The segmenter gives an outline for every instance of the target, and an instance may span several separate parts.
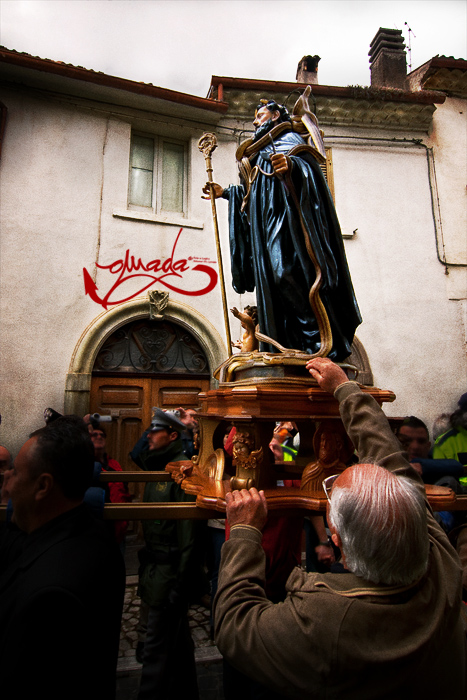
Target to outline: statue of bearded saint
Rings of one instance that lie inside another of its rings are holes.
[[[253,124],[255,131],[254,137],[243,143],[237,151],[241,184],[223,188],[219,184],[206,185],[203,191],[208,199],[211,186],[214,197],[222,197],[229,200],[229,231],[233,288],[240,294],[256,290],[259,329],[265,341],[261,345],[261,351],[273,352],[287,348],[317,356],[328,356],[335,361],[342,361],[349,355],[356,327],[362,322],[349,273],[340,229],[331,195],[320,166],[325,160],[324,146],[316,118],[308,109],[308,89],[296,103],[292,117],[284,106],[265,100],[258,106]]]

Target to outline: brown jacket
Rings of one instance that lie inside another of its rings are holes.
[[[297,567],[287,581],[288,596],[284,603],[272,604],[264,595],[264,558],[259,530],[247,527],[233,528],[229,542],[224,545],[215,610],[216,641],[220,650],[233,665],[262,683],[289,698],[364,700],[414,698],[464,700],[466,659],[465,634],[461,617],[461,571],[456,553],[429,511],[428,516],[428,532],[431,548],[428,572],[416,585],[396,587],[379,586],[351,574],[307,574]],[[341,385],[336,392],[344,424],[362,462],[375,462],[393,471],[418,478],[406,461],[382,411],[372,397],[362,392],[356,383],[351,382]]]

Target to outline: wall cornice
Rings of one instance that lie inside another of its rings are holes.
[[[321,126],[356,126],[383,129],[420,131],[428,132],[436,105],[445,101],[445,96],[438,93],[416,93],[421,99],[408,99],[409,93],[393,90],[385,92],[368,88],[343,88],[341,93],[319,94],[314,85],[310,103],[318,119]],[[267,95],[282,104],[287,98],[283,91],[267,92],[263,90],[244,90],[224,88],[223,97],[229,106],[226,116],[250,121],[260,100]],[[291,108],[299,95],[298,91],[289,98],[287,106]],[[295,89],[303,86],[295,85]]]

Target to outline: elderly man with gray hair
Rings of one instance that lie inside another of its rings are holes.
[[[456,553],[434,519],[426,500],[421,480],[406,460],[384,414],[374,399],[348,378],[342,369],[324,357],[308,361],[307,368],[323,390],[333,394],[339,402],[342,420],[362,463],[349,468],[340,475],[326,479],[324,486],[328,499],[327,516],[333,542],[341,548],[344,573],[307,574],[297,567],[287,581],[288,596],[283,603],[272,604],[264,594],[265,557],[261,547],[261,531],[268,511],[264,494],[253,489],[226,494],[227,513],[231,526],[231,538],[224,544],[215,609],[216,641],[220,650],[236,668],[287,698],[364,700],[413,698],[462,700],[465,696],[466,640],[461,608],[461,569]]]

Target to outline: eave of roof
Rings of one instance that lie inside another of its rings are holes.
[[[404,131],[410,130],[428,132],[432,121],[432,116],[437,104],[442,104],[446,98],[443,93],[419,90],[415,92],[396,89],[353,86],[344,87],[319,85],[312,85],[312,93],[310,103],[322,126],[351,127]],[[261,98],[267,96],[279,102],[284,102],[289,95],[303,91],[307,84],[296,82],[292,83],[213,76],[210,95],[221,99],[229,104],[228,116],[241,119],[250,118]]]
[[[443,56],[435,56],[424,64],[412,72],[408,77],[409,84],[416,89],[431,90],[439,90],[450,96],[465,98],[467,97],[467,60]]]
[[[26,53],[22,53],[0,46],[0,63],[7,64],[31,71],[36,71],[68,79],[132,94],[194,108],[222,114],[227,111],[228,105],[222,102],[187,94],[141,82],[137,82],[103,73],[64,63],[32,56]]]
[[[437,55],[430,60],[431,66],[435,68],[448,68],[462,70],[467,70],[467,59],[456,59],[453,57],[441,56]]]
[[[420,103],[425,104],[442,104],[446,98],[438,92],[430,91],[416,92],[387,88],[377,88],[354,86],[331,86],[316,84],[311,86],[315,96],[357,99],[367,99],[370,94],[376,99],[387,101]],[[302,90],[306,87],[306,83],[292,82],[285,82],[227,77],[223,76],[212,76],[210,94],[213,88],[234,89],[238,90],[255,91],[277,92],[288,94],[298,89]]]

